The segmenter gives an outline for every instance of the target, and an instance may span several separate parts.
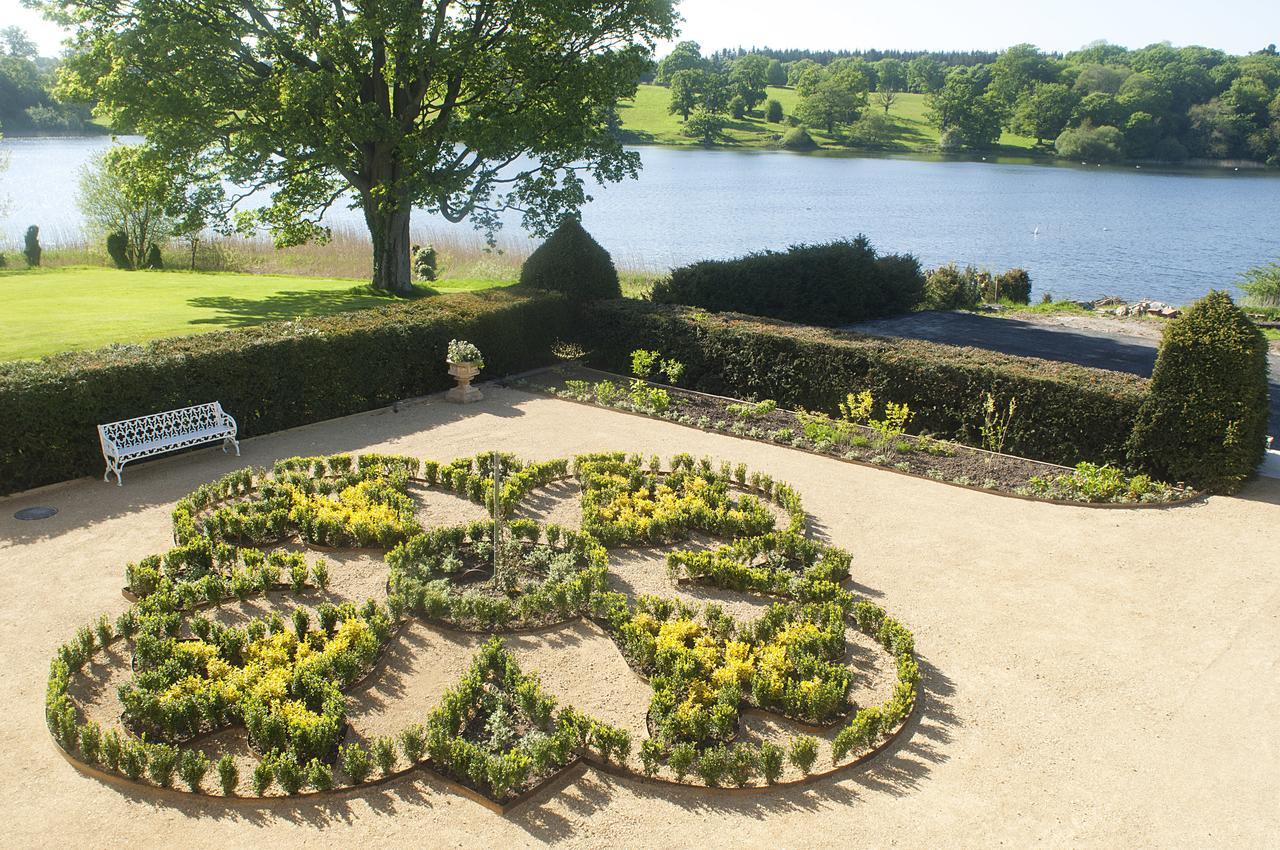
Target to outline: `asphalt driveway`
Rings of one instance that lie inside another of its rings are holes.
[[[1074,363],[1085,366],[1124,372],[1149,377],[1154,366],[1158,341],[1152,338],[1046,325],[1017,319],[964,313],[926,311],[905,316],[847,325],[843,329],[879,336],[914,338],[956,345],[968,346],[1017,355]],[[1270,434],[1280,436],[1280,357],[1273,352],[1270,356]]]

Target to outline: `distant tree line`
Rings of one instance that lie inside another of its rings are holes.
[[[915,51],[893,50],[829,50],[821,51],[797,49],[740,48],[726,49],[712,54],[712,58],[729,61],[751,53],[758,54],[787,63],[806,59],[824,65],[842,59],[860,59],[870,62],[877,62],[883,59],[895,59],[903,62],[922,57],[929,58],[945,67],[989,64],[995,61],[998,53],[993,51]]]
[[[92,110],[86,105],[61,103],[51,92],[59,60],[39,56],[35,45],[20,27],[0,27],[0,128],[10,134],[72,134],[85,132]]]
[[[653,80],[672,89],[671,111],[685,119],[688,133],[711,143],[729,117],[741,118],[763,104],[767,120],[781,120],[780,107],[767,100],[767,86],[791,86],[801,95],[790,121],[820,130],[857,146],[885,146],[898,131],[888,113],[901,92],[926,94],[928,119],[939,132],[942,150],[993,148],[1006,130],[1032,139],[1063,157],[1094,162],[1124,159],[1180,161],[1190,158],[1252,160],[1280,166],[1280,58],[1274,45],[1242,57],[1199,46],[1177,48],[1161,43],[1135,50],[1100,42],[1063,56],[1022,43],[999,53],[878,51],[723,50],[704,57],[697,42],[682,42],[655,67]]]

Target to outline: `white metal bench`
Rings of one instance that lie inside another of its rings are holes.
[[[222,440],[224,453],[231,444],[239,457],[238,428],[234,418],[224,412],[219,401],[150,415],[97,426],[106,466],[104,481],[108,481],[112,472],[116,473],[118,486],[122,486],[122,469],[127,462],[187,447]]]

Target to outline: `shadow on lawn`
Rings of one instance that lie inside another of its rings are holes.
[[[189,305],[199,309],[217,311],[215,315],[192,320],[193,325],[211,324],[233,328],[253,326],[272,321],[291,320],[302,317],[319,316],[389,305],[411,299],[376,294],[366,285],[357,285],[348,290],[312,290],[284,291],[258,298],[245,298],[230,296],[200,296],[187,300]],[[415,298],[438,294],[435,290],[420,286]]]

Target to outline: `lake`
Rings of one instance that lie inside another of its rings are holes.
[[[1266,172],[1020,164],[1005,162],[657,148],[638,148],[645,166],[639,179],[592,191],[595,199],[584,211],[584,224],[622,265],[659,270],[705,258],[721,258],[761,249],[867,234],[879,250],[913,252],[928,267],[952,261],[1000,270],[1017,265],[1031,270],[1036,292],[1086,300],[1105,295],[1186,303],[1212,288],[1229,287],[1244,268],[1280,258],[1280,176]],[[46,245],[80,238],[81,222],[75,203],[78,168],[110,140],[103,138],[6,139],[0,146],[12,155],[9,171],[0,175],[0,196],[9,196],[11,213],[0,221],[0,246],[17,248],[27,224],[39,223]],[[420,214],[414,222],[434,233],[470,228]],[[335,224],[364,227],[358,212],[342,209],[330,215]],[[504,242],[523,239],[514,217],[504,232]]]

